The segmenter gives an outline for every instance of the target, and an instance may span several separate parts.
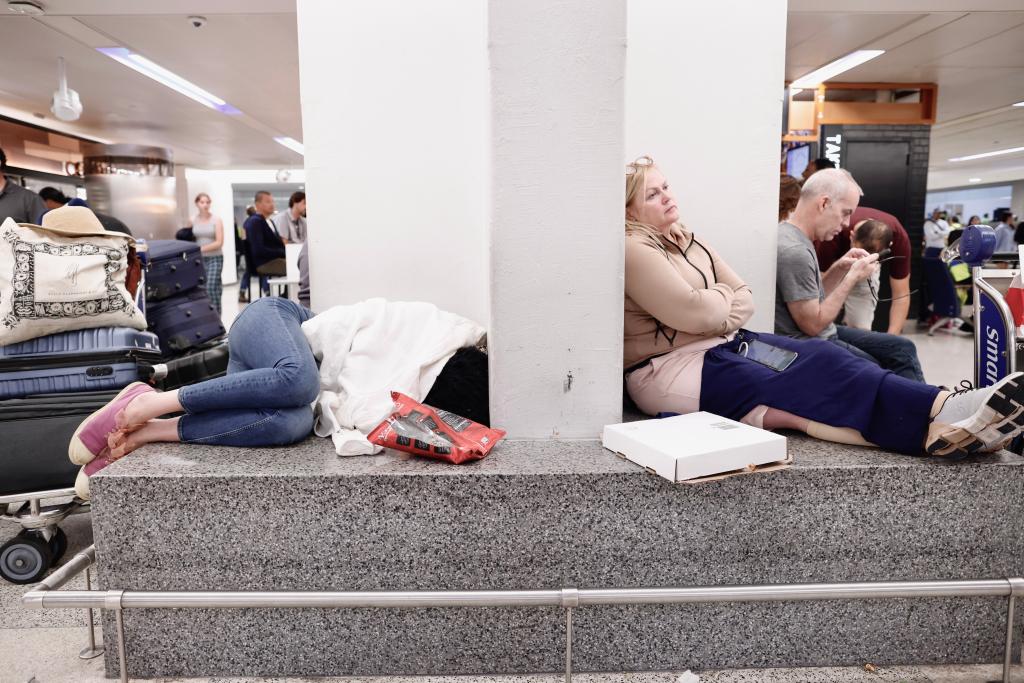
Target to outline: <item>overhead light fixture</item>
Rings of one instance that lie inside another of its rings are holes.
[[[29,16],[41,16],[46,14],[43,6],[37,2],[33,2],[29,0],[9,0],[7,4],[9,12]]]
[[[1007,149],[971,155],[947,159],[951,162],[958,162],[1003,155],[1016,153],[1020,152],[1024,152],[1024,147],[1016,147]]]
[[[980,178],[970,178],[969,177],[968,182],[973,183],[977,183],[982,181],[982,179]]]
[[[1024,107],[1024,101],[1019,102],[1015,103],[1011,106],[1016,107]]]
[[[799,78],[791,83],[791,88],[814,88],[826,81],[842,73],[884,54],[885,50],[857,50]]]
[[[274,137],[274,141],[292,150],[299,154],[304,156],[304,144],[290,137],[281,136],[279,137]]]
[[[96,49],[107,56],[179,93],[188,97],[210,108],[223,113],[232,115],[241,114],[239,110],[223,100],[185,79],[142,56],[122,47],[101,47]]]
[[[802,92],[803,88],[798,88],[790,87],[789,90],[791,96],[794,96],[799,93]]]

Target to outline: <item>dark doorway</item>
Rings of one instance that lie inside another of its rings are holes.
[[[905,221],[908,214],[908,188],[910,153],[910,141],[873,141],[847,140],[844,153],[844,165],[865,192],[859,203],[864,206],[887,212]],[[886,331],[888,327],[891,291],[887,269],[884,265],[878,293],[879,299],[872,328],[877,331]]]

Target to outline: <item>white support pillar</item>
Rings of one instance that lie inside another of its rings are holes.
[[[489,0],[489,28],[491,88],[491,309],[490,332],[491,418],[514,438],[597,438],[603,425],[621,418],[623,283],[623,151],[626,0]]]
[[[723,0],[697,3],[672,0],[629,0],[626,141],[627,157],[650,154],[662,168],[677,194],[682,221],[709,242],[752,288],[756,311],[748,326],[757,331],[773,331],[781,119],[784,79],[787,9],[786,0]]]
[[[488,320],[487,281],[487,80],[486,3],[460,0],[377,0],[373,2],[297,0],[300,81],[309,225],[311,296],[314,310],[380,296],[395,300],[427,301],[482,323]]]

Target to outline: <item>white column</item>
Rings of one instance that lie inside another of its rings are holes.
[[[492,422],[506,429],[512,438],[596,438],[602,425],[621,419],[623,280],[623,150],[626,0],[489,0],[489,26],[491,89],[491,292],[490,353]]]
[[[311,294],[314,310],[377,296],[397,300],[425,300],[483,323],[488,319],[487,258],[487,100],[486,3],[461,0],[381,0],[372,2],[297,0],[300,82],[308,200]]]
[[[698,3],[669,0],[629,0],[626,141],[628,158],[649,153],[664,170],[678,197],[682,221],[713,246],[753,289],[756,311],[748,326],[753,330],[772,331],[774,315],[778,185],[787,10],[786,0],[724,0]]]

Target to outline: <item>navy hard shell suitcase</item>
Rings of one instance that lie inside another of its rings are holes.
[[[57,333],[0,348],[0,399],[16,398],[34,394],[49,394],[63,392],[83,392],[119,389],[140,379],[140,374],[149,364],[160,361],[161,353],[157,336],[151,332],[119,327],[106,327]]]
[[[229,358],[229,349],[226,340],[205,348],[199,349],[191,353],[153,366],[152,375],[147,378],[149,382],[164,390],[170,390],[198,382],[226,375]]]
[[[147,243],[145,288],[147,305],[179,295],[200,287],[204,287],[206,274],[199,246],[195,243],[176,240],[152,240]]]
[[[80,467],[72,463],[68,457],[68,445],[75,430],[85,418],[106,404],[117,395],[116,391],[45,395],[0,401],[0,433],[3,437],[0,449],[0,496],[69,488],[73,486]]]
[[[147,319],[151,331],[159,337],[161,350],[165,356],[176,356],[201,346],[224,335],[226,331],[223,325],[219,314],[213,306],[204,289],[196,289],[185,294],[149,304],[147,308]]]

